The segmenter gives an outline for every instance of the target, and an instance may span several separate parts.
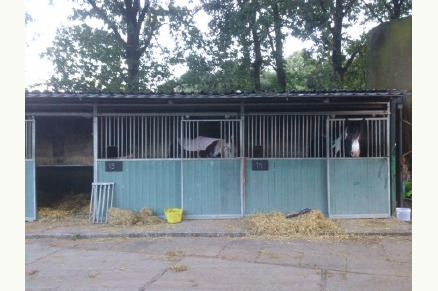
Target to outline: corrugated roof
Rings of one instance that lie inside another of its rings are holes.
[[[186,93],[182,92],[178,93],[149,93],[141,92],[137,93],[129,92],[121,92],[117,93],[113,92],[95,92],[89,93],[67,92],[46,92],[32,91],[30,92],[26,90],[25,95],[26,98],[82,98],[105,99],[192,99],[225,99],[276,98],[280,98],[327,97],[329,98],[334,97],[395,97],[411,95],[411,92],[405,91],[400,91],[393,89],[395,90],[339,90],[307,91],[273,92],[234,92],[226,94],[224,93],[216,93],[198,92]]]

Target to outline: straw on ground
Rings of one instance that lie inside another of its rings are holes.
[[[335,222],[328,219],[318,210],[313,210],[309,212],[292,218],[286,218],[287,214],[277,211],[273,211],[269,213],[258,213],[247,216],[244,220],[244,227],[249,233],[257,235],[264,235],[282,237],[315,237],[325,235],[335,235],[343,233],[341,229]]]

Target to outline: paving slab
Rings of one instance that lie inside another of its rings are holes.
[[[409,291],[412,283],[412,264],[410,259],[400,260],[401,256],[411,257],[411,238],[407,236],[397,237],[371,237],[315,240],[301,239],[273,239],[257,237],[189,237],[113,237],[72,239],[56,238],[26,238],[26,290],[222,290],[388,290]],[[369,247],[368,251],[361,254],[356,250],[364,250]]]
[[[326,290],[335,291],[351,290],[360,291],[367,291],[371,290],[376,291],[396,290],[400,291],[405,290],[412,290],[411,286],[412,282],[411,278],[407,278],[396,276],[388,276],[368,274],[348,272],[339,272],[327,271],[326,278]]]
[[[28,290],[35,289],[50,289],[57,290],[89,288],[122,288],[125,290],[137,290],[142,287],[148,282],[168,268],[169,262],[167,261],[155,260],[153,264],[148,263],[152,258],[145,254],[108,251],[93,251],[73,249],[65,249],[61,252],[43,257],[37,260],[30,261],[26,263],[26,285]],[[31,252],[36,252],[35,247]]]
[[[228,260],[220,260],[209,258],[194,258],[191,257],[180,260],[179,264],[187,266],[187,271],[183,272],[175,272],[169,271],[148,286],[152,289],[181,290],[188,290],[192,288],[198,288],[202,290],[320,290],[321,286],[321,277],[319,270],[315,269],[306,269],[292,266],[272,265],[269,266],[269,272],[267,272],[265,264],[259,264],[247,262]]]

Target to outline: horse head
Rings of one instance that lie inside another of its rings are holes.
[[[361,157],[361,146],[363,150],[365,144],[366,134],[365,129],[366,122],[364,118],[360,121],[347,121],[345,129],[345,137],[346,155],[353,157]]]
[[[235,149],[234,145],[232,141],[227,141],[223,139],[219,139],[216,143],[214,150],[211,156],[215,158],[219,157],[224,158],[234,158],[235,156]]]

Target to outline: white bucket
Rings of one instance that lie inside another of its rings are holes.
[[[396,208],[396,215],[398,219],[405,221],[410,221],[411,217],[411,209],[409,208]]]

